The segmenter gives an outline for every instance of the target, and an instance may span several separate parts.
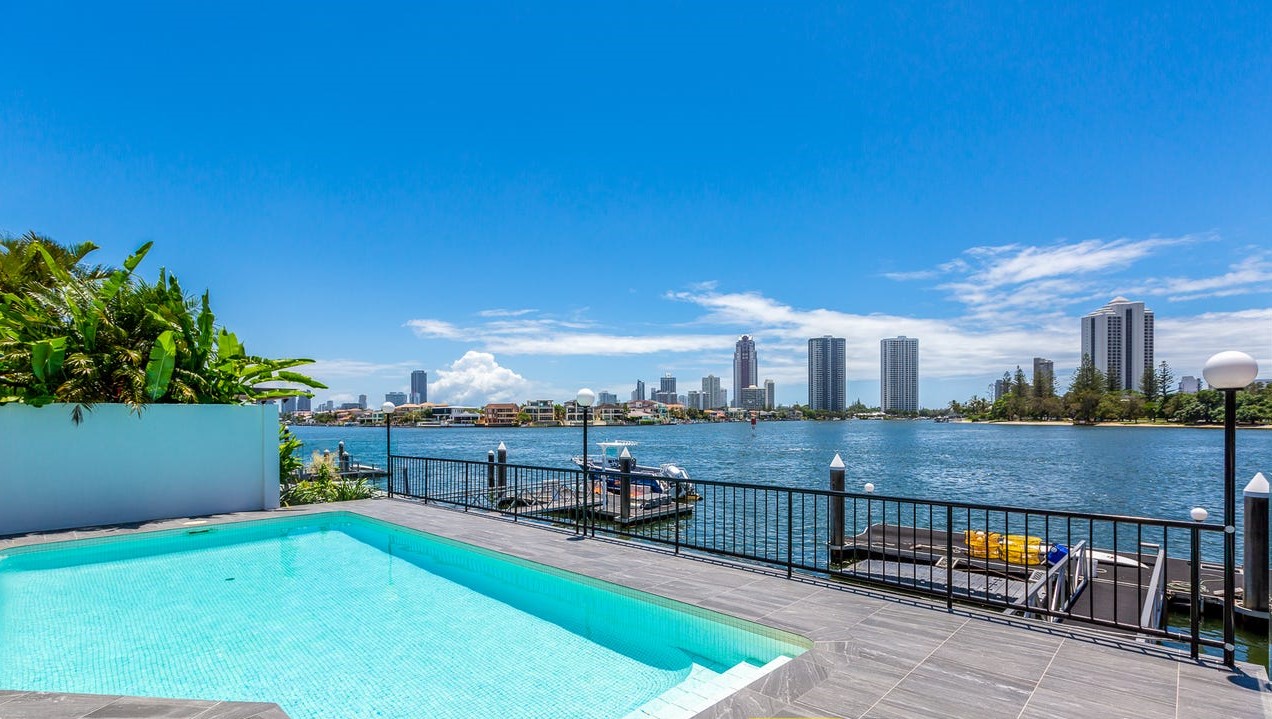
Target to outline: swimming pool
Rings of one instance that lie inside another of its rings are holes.
[[[748,622],[354,514],[333,512],[17,548],[0,553],[0,688],[48,691],[276,702],[295,719],[374,717],[688,717],[810,646],[802,638]]]

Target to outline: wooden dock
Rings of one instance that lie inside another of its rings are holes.
[[[853,563],[834,575],[846,578],[864,578],[869,580],[932,592],[943,593],[952,586],[952,594],[957,599],[975,598],[1023,605],[1028,583],[1024,580],[956,570],[948,570],[944,567],[932,565],[873,559]]]
[[[693,502],[672,501],[664,503],[654,503],[647,500],[632,499],[627,519],[622,517],[622,501],[618,494],[605,491],[603,505],[593,510],[596,517],[624,526],[674,519],[693,514]]]
[[[904,588],[943,592],[952,581],[954,598],[1023,604],[1028,587],[1047,569],[1046,563],[1030,565],[972,556],[961,532],[950,534],[942,530],[891,524],[875,524],[838,547],[831,546],[832,555],[841,565],[836,574],[846,577],[858,576]],[[1071,621],[1088,622],[1093,620],[1139,626],[1149,594],[1158,554],[1147,551],[1119,553],[1140,563],[1139,567],[1098,561],[1095,575],[1082,593],[1075,597],[1067,612]],[[1190,561],[1167,556],[1161,580],[1165,605],[1160,617],[1163,622],[1170,608],[1187,608],[1191,602]],[[1222,565],[1202,562],[1199,569],[1203,615],[1221,612],[1224,589]],[[1236,569],[1236,585],[1242,586],[1241,568]]]
[[[618,494],[606,491],[580,500],[571,489],[557,486],[553,483],[524,489],[514,494],[505,488],[494,490],[488,499],[492,509],[507,512],[513,511],[521,515],[575,515],[582,511],[591,517],[623,526],[675,519],[692,514],[693,510],[692,502],[667,502],[653,501],[647,497],[633,497],[630,501],[627,516],[623,517],[621,498]]]

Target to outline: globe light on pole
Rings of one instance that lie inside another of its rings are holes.
[[[1205,508],[1199,507],[1194,507],[1190,512],[1190,516],[1192,520],[1200,523],[1205,521],[1208,517],[1208,512]]]
[[[1224,392],[1224,443],[1225,451],[1224,476],[1224,663],[1229,666],[1235,665],[1235,486],[1235,460],[1236,392],[1253,382],[1258,372],[1257,362],[1248,354],[1237,351],[1224,351],[1211,356],[1204,365],[1203,376],[1210,387]]]
[[[1258,374],[1258,365],[1255,359],[1246,353],[1238,351],[1225,351],[1216,354],[1209,358],[1203,367],[1203,376],[1208,384],[1214,389],[1227,390],[1235,390],[1243,388],[1252,383]]]

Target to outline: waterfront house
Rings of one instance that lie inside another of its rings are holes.
[[[484,406],[484,425],[490,427],[515,426],[517,417],[520,410],[517,404],[511,403],[491,403]]]
[[[521,407],[521,411],[528,415],[530,424],[543,425],[549,425],[556,424],[554,413],[554,404],[552,400],[548,399],[543,399],[539,400],[533,400],[526,403]]]

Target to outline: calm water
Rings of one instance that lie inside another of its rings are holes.
[[[787,422],[706,424],[645,427],[594,427],[589,430],[589,442],[622,439],[640,442],[634,453],[642,464],[674,462],[686,468],[692,478],[749,482],[796,487],[828,488],[828,466],[837,452],[847,464],[848,490],[859,490],[866,481],[876,484],[876,494],[911,498],[982,503],[1187,520],[1191,507],[1204,506],[1215,522],[1222,514],[1223,437],[1219,429],[1023,426],[893,421],[847,421],[843,422]],[[504,441],[512,463],[571,468],[570,458],[581,453],[581,428],[393,428],[394,454],[485,461],[487,451]],[[355,459],[383,466],[385,453],[384,428],[296,427],[292,429],[306,444],[306,451],[333,449],[341,439]],[[1259,470],[1272,475],[1272,430],[1240,430],[1237,436],[1237,491]]]

